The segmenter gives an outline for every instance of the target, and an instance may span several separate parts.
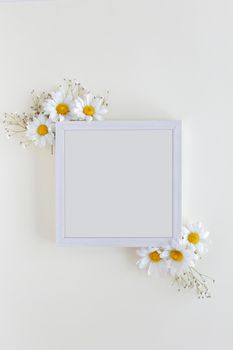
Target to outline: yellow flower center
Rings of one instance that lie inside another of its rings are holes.
[[[94,107],[90,105],[86,105],[83,109],[83,113],[88,116],[93,116],[95,112],[95,111]]]
[[[170,258],[174,260],[175,261],[179,262],[183,260],[184,257],[182,252],[178,250],[171,250],[170,253]]]
[[[195,232],[191,232],[188,236],[188,241],[193,244],[197,244],[200,240],[199,234]]]
[[[59,103],[56,107],[56,109],[57,113],[64,116],[65,115],[69,113],[70,112],[69,107],[67,104],[63,103]]]
[[[150,253],[149,256],[150,260],[155,263],[159,262],[161,259],[160,254],[156,251],[154,251]]]
[[[41,136],[43,136],[47,134],[48,132],[48,127],[46,125],[42,124],[40,125],[39,125],[37,129],[37,133]]]

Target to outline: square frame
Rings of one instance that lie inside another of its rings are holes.
[[[181,227],[181,121],[164,120],[146,121],[98,121],[90,123],[82,122],[61,122],[56,124],[56,168],[56,241],[58,245],[107,246],[138,247],[167,244],[172,238],[175,238],[179,235]],[[102,237],[98,238],[94,237],[65,237],[65,219],[64,196],[65,190],[64,186],[65,180],[64,174],[65,156],[65,132],[72,130],[82,131],[89,130],[172,130],[172,218],[172,234],[170,237],[154,238],[140,237],[132,238],[122,237],[118,238]]]

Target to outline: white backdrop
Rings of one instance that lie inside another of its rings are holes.
[[[6,139],[1,129],[0,138],[0,217],[1,221],[0,248],[0,348],[6,350],[42,350],[143,349],[154,348],[179,350],[186,346],[191,350],[208,347],[214,350],[221,348],[229,349],[232,343],[232,257],[233,236],[232,232],[233,162],[232,114],[233,58],[232,34],[233,28],[232,16],[233,4],[230,0],[149,0],[45,1],[0,3],[0,111],[24,111],[30,103],[29,93],[34,88],[39,91],[51,88],[65,77],[79,79],[85,86],[102,95],[109,88],[111,97],[109,119],[183,119],[183,220],[202,220],[211,232],[213,242],[209,255],[199,264],[199,269],[217,278],[212,299],[200,302],[190,293],[178,294],[167,279],[149,278],[135,267],[135,249],[103,248],[59,248],[55,246],[54,197],[54,159],[47,150],[23,149],[17,144]]]

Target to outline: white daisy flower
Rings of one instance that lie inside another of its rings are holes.
[[[45,114],[48,114],[50,119],[53,121],[76,120],[77,120],[76,115],[75,117],[74,110],[75,104],[71,96],[69,95],[61,88],[60,90],[51,93],[52,98],[47,100],[43,105]]]
[[[138,254],[140,258],[136,263],[140,269],[148,268],[148,275],[152,275],[151,274],[156,272],[161,274],[166,271],[166,264],[164,260],[161,256],[161,251],[159,248],[153,247],[149,247],[147,248],[141,248],[137,250],[137,254]]]
[[[167,264],[168,269],[172,276],[178,275],[181,273],[186,272],[189,267],[193,267],[194,265],[195,256],[194,255],[194,251],[190,249],[188,249],[180,242],[173,240],[171,242],[164,250],[161,254],[161,258],[165,259]]]
[[[208,244],[209,232],[205,230],[202,224],[200,223],[193,223],[195,224],[190,224],[185,227],[182,228],[182,239],[185,245],[189,247],[194,249],[195,253],[200,256],[208,251]]]
[[[34,117],[33,121],[27,125],[27,131],[26,133],[28,138],[33,141],[33,142],[36,146],[43,147],[47,144],[51,145],[54,141],[54,124],[46,117],[42,115],[37,116],[39,117]]]
[[[107,113],[107,109],[102,98],[95,97],[90,93],[88,93],[83,96],[83,98],[79,97],[77,98],[76,103],[76,107],[75,112],[77,115],[79,120],[84,120],[88,121],[97,120],[102,120],[104,115]]]

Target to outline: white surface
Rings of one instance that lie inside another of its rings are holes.
[[[181,213],[180,190],[180,143],[180,122],[176,121],[108,122],[104,121],[90,124],[81,122],[57,124],[56,150],[57,170],[57,239],[59,243],[65,243],[85,245],[104,245],[137,246],[158,244],[162,238],[167,242],[169,238],[177,236],[180,231]],[[90,208],[92,213],[90,221]]]
[[[177,0],[73,1],[65,1],[0,4],[0,40],[1,44],[0,67],[0,111],[24,111],[30,104],[29,94],[32,88],[41,91],[58,83],[65,77],[76,77],[96,93],[110,89],[110,119],[173,119],[183,119],[183,220],[202,220],[211,232],[213,242],[208,255],[199,265],[199,269],[216,278],[212,300],[199,301],[187,292],[179,295],[167,279],[149,278],[135,267],[135,249],[111,248],[59,248],[55,246],[54,159],[46,150],[24,150],[0,133],[0,284],[0,348],[6,350],[91,350],[146,349],[179,350],[186,346],[190,350],[210,348],[211,350],[230,349],[232,345],[232,312],[233,308],[232,253],[233,242],[232,227],[233,169],[233,100],[232,96],[233,76],[232,16],[233,4],[230,0],[203,0],[189,1]]]

